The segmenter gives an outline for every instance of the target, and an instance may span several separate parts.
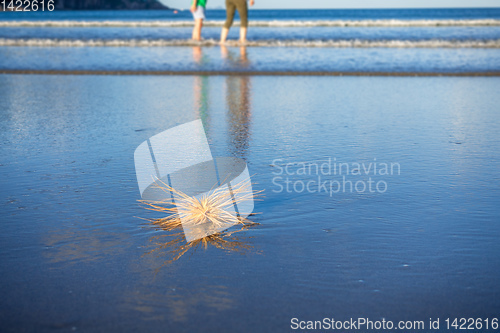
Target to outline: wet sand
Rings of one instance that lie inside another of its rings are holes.
[[[0,75],[1,208],[0,259],[0,319],[3,331],[64,331],[289,332],[292,318],[303,320],[366,318],[374,320],[424,320],[450,317],[493,318],[499,313],[500,193],[500,135],[500,79],[496,77],[259,76],[69,75],[65,72],[37,75]],[[133,156],[136,147],[154,134],[196,118],[203,121],[213,156],[236,156],[246,160],[257,190],[265,191],[251,219],[260,224],[239,232],[235,241],[242,253],[202,246],[166,266],[170,254],[157,245],[167,233],[137,217],[155,217],[140,206]],[[292,166],[289,174],[277,174],[288,163],[322,163],[328,159],[351,166],[347,180],[368,182],[369,177],[387,184],[386,192],[306,192],[299,185],[319,178],[343,182],[341,175],[301,174]],[[399,163],[399,174],[354,174],[371,163]],[[288,177],[292,190],[280,190]]]

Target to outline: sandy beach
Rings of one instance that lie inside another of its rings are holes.
[[[426,320],[430,318],[495,316],[500,304],[496,290],[500,267],[498,187],[500,117],[498,112],[500,80],[495,77],[416,77],[151,76],[5,75],[0,75],[0,136],[2,144],[2,230],[0,243],[2,280],[1,321],[5,331],[52,331],[56,329],[86,331],[162,331],[191,332],[201,328],[205,331],[275,332],[288,330],[293,316],[303,320],[327,317],[346,318],[358,316],[396,320]],[[244,254],[208,247],[164,266],[169,254],[166,249],[147,255],[164,232],[138,218],[153,216],[136,202],[140,198],[135,177],[133,154],[136,146],[163,129],[201,118],[214,156],[238,156],[247,162],[257,190],[265,190],[263,200],[256,202],[254,221],[261,224],[239,233],[238,243]],[[344,174],[299,173],[292,167],[285,171],[286,163],[322,163],[326,160],[363,165]],[[372,192],[357,187],[336,192],[300,189],[302,184],[319,179],[381,184]],[[399,163],[399,173],[363,172],[365,166]]]

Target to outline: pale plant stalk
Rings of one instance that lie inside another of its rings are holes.
[[[248,200],[253,200],[260,195],[263,191],[253,192],[249,181],[245,181],[232,186],[232,196],[226,188],[217,187],[200,198],[191,197],[180,191],[157,179],[155,184],[169,196],[173,194],[176,199],[168,199],[161,201],[154,201],[140,200],[146,209],[170,214],[162,219],[145,219],[165,231],[174,232],[164,235],[153,237],[151,241],[166,237],[172,238],[166,242],[155,242],[156,247],[145,254],[151,254],[163,250],[171,253],[172,258],[163,264],[166,265],[176,261],[191,249],[202,247],[206,249],[211,245],[219,249],[232,252],[244,252],[250,249],[250,245],[240,240],[235,234],[253,225],[259,224],[242,217],[236,216],[234,212],[228,210],[228,208]],[[229,232],[223,231],[183,244],[185,239],[182,227],[182,223],[188,223],[194,226],[212,222],[215,227],[232,226],[235,218],[243,228]]]
[[[226,187],[218,187],[211,190],[208,194],[204,194],[199,198],[192,197],[172,187],[160,180],[157,180],[155,185],[168,194],[173,194],[176,199],[168,199],[161,201],[155,201],[139,200],[148,209],[171,214],[161,220],[168,224],[174,224],[182,222],[194,226],[211,223],[217,228],[227,225],[232,225],[235,219],[240,223],[244,224],[250,222],[245,218],[237,217],[233,211],[229,210],[235,204],[237,205],[248,200],[252,200],[262,192],[252,192],[250,181],[244,181],[232,186],[232,196]]]

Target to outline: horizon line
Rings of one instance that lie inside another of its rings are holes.
[[[402,10],[425,9],[500,9],[500,6],[495,7],[487,6],[481,7],[483,6],[475,6],[471,7],[467,6],[461,6],[457,7],[382,7],[384,8],[378,7],[360,7],[354,8],[350,7],[330,8],[324,8],[318,7],[310,8],[306,7],[294,8],[248,8],[254,10],[364,10],[368,9],[373,10]],[[207,9],[210,10],[225,10],[223,6],[213,7],[208,6]]]

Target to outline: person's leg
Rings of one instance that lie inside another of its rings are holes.
[[[226,21],[223,28],[221,32],[221,36],[220,41],[221,44],[225,42],[227,38],[229,31],[229,30],[233,23],[235,11],[236,8],[234,4],[231,0],[226,0]]]
[[[237,8],[240,18],[241,22],[240,31],[240,43],[245,43],[246,41],[248,22],[248,10],[247,1],[245,0],[237,0]]]
[[[195,25],[193,29],[192,35],[192,39],[196,41],[202,40],[201,39],[201,32],[203,24],[203,19],[195,19]]]

